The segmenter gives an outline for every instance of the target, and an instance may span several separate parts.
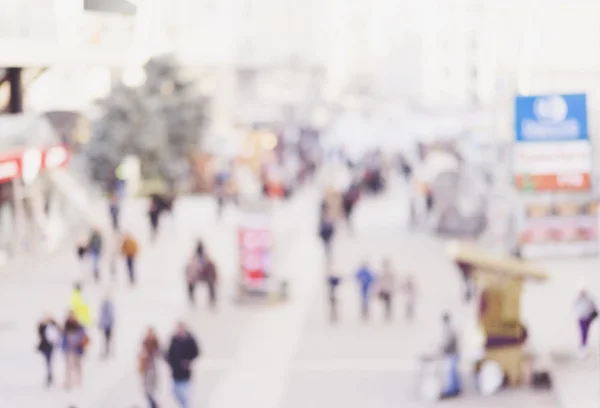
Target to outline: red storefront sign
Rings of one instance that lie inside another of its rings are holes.
[[[55,169],[66,166],[70,157],[68,149],[64,146],[59,145],[46,148],[30,148],[19,151],[8,153],[0,156],[0,183],[10,181],[22,177],[26,179],[34,179],[40,172]]]
[[[557,174],[535,175],[517,175],[515,178],[515,184],[518,190],[545,191],[588,191],[591,187],[591,178],[589,173],[579,173],[575,174],[567,174],[563,175]]]

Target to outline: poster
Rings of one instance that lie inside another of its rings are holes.
[[[515,105],[515,141],[513,151],[513,181],[523,203],[522,213],[519,218],[517,242],[523,258],[570,257],[594,255],[598,253],[598,228],[597,209],[592,197],[592,147],[589,139],[587,117],[587,102],[585,94],[516,97]]]
[[[550,203],[531,203],[525,206],[525,212],[521,221],[517,239],[523,256],[528,259],[552,257],[571,257],[595,255],[597,251],[598,228],[597,213],[597,204],[591,201],[583,202],[567,201]]]
[[[240,266],[242,277],[242,282],[245,287],[256,290],[264,290],[266,289],[271,267],[272,249],[272,238],[267,217],[255,216],[248,216],[243,218],[238,230],[238,241],[240,257]]]

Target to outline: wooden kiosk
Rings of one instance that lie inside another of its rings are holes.
[[[516,386],[522,383],[522,370],[525,361],[524,344],[527,338],[527,331],[521,320],[521,297],[525,280],[544,281],[548,276],[542,271],[515,257],[492,254],[484,251],[472,244],[464,243],[453,243],[449,249],[450,254],[464,274],[466,279],[475,285],[479,324],[485,337],[485,353],[484,360],[496,361],[502,368],[510,386]]]

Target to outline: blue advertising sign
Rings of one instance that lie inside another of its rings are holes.
[[[588,140],[586,94],[570,94],[568,95],[553,95],[517,97],[515,101],[515,134],[517,142],[548,142],[582,140]]]

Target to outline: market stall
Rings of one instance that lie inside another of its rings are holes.
[[[524,350],[524,345],[527,339],[527,330],[521,319],[521,298],[523,290],[523,286],[526,281],[542,281],[547,279],[547,275],[539,269],[517,258],[509,256],[501,256],[488,253],[471,244],[463,243],[453,243],[449,249],[449,253],[464,275],[466,280],[471,282],[476,288],[476,298],[479,306],[478,319],[479,328],[483,336],[483,359],[477,362],[476,371],[488,361],[498,363],[506,379],[506,383],[511,386],[516,386],[527,382],[522,373],[526,362]]]

